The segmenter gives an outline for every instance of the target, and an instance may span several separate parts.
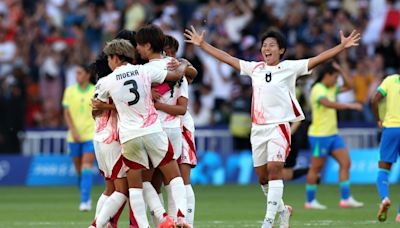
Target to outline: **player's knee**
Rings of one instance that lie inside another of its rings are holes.
[[[268,184],[268,176],[266,175],[262,175],[264,176],[259,176],[258,180],[259,180],[260,185],[263,185]]]

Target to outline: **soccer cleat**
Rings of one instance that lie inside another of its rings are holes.
[[[382,222],[386,221],[387,217],[387,213],[390,207],[391,203],[389,199],[388,198],[384,198],[382,201],[382,203],[380,204],[378,212],[377,217],[380,222]]]
[[[321,204],[315,199],[314,200],[310,202],[306,202],[304,205],[304,208],[307,209],[311,209],[324,210],[328,208],[326,206]]]
[[[272,221],[269,219],[265,218],[261,227],[262,228],[272,228],[273,226],[272,225]]]
[[[167,216],[166,215],[163,219],[163,221],[159,224],[158,228],[175,228],[175,223],[171,217]]]
[[[80,211],[90,211],[92,209],[91,202],[90,200],[86,202],[81,202],[79,208]]]
[[[192,227],[188,224],[186,222],[184,217],[179,217],[178,216],[177,221],[175,225],[176,228],[190,228]]]
[[[283,206],[285,207],[283,211],[280,214],[280,228],[289,228],[289,224],[290,216],[291,216],[293,212],[293,208],[291,206],[287,205]]]
[[[364,203],[356,201],[353,197],[350,196],[347,200],[343,200],[343,199],[340,201],[339,206],[342,208],[359,208],[364,206]]]
[[[400,223],[400,213],[398,214],[397,215],[395,221],[398,223]]]

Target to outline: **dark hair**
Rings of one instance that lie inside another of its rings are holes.
[[[136,40],[137,44],[143,45],[144,44],[149,43],[153,52],[160,53],[163,51],[165,39],[165,36],[163,32],[158,26],[152,25],[148,25],[139,29],[136,34]]]
[[[318,74],[317,78],[314,82],[312,86],[313,86],[318,83],[321,82],[326,74],[332,74],[338,71],[333,67],[333,62],[327,62],[320,66],[318,70]]]
[[[284,51],[281,55],[280,53],[280,58],[282,58],[285,53],[287,49],[287,41],[284,35],[279,31],[275,29],[269,29],[261,35],[261,48],[266,38],[273,38],[277,41],[279,49],[284,49]]]
[[[123,29],[119,31],[115,38],[116,39],[123,39],[129,41],[135,48],[136,46],[136,40],[135,35],[136,37],[136,33],[135,31],[131,31],[124,29]]]
[[[98,79],[106,76],[112,72],[112,71],[108,65],[108,63],[107,56],[103,53],[101,53],[91,65],[90,63],[90,72],[91,70],[92,74],[97,75],[97,77]]]
[[[173,48],[175,52],[177,51],[179,47],[179,43],[173,36],[169,35],[165,35],[165,39],[164,48],[167,47]]]

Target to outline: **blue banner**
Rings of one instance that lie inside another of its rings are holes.
[[[64,155],[47,155],[42,156],[37,156],[33,157],[31,165],[28,172],[26,183],[28,186],[47,185],[75,185],[78,183],[78,179],[75,170],[71,157]],[[103,183],[103,179],[100,174],[96,166],[93,168],[94,176],[93,183],[98,184]]]
[[[16,155],[12,155],[6,156],[8,155],[2,156],[0,156],[0,185],[24,185],[25,183],[28,168],[31,162],[31,157],[27,157]]]

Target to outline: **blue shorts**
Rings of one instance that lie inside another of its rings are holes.
[[[342,149],[345,148],[345,144],[340,136],[336,134],[336,135],[329,136],[323,137],[318,137],[310,136],[308,137],[311,151],[313,157],[325,157],[329,155],[334,151],[338,149]]]
[[[400,128],[383,128],[382,132],[380,148],[380,161],[391,163],[395,163],[400,153]]]
[[[70,152],[70,156],[73,157],[81,157],[83,154],[88,153],[93,153],[94,155],[94,148],[93,141],[85,141],[87,142],[77,143],[68,143],[68,145]]]

